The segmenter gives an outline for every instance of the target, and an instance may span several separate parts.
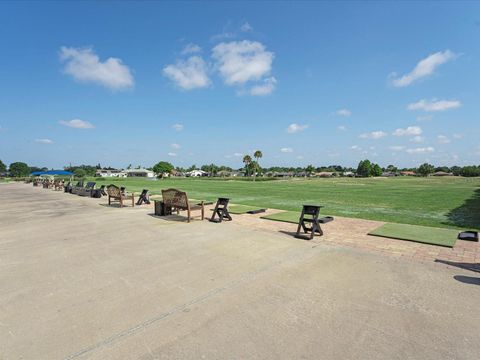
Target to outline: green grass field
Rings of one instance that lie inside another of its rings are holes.
[[[187,192],[191,198],[215,201],[217,197],[229,197],[232,203],[287,210],[300,211],[302,204],[318,204],[326,206],[321,211],[325,214],[410,224],[440,227],[473,228],[480,229],[480,178],[424,178],[402,177],[400,178],[374,178],[302,179],[253,182],[247,181],[181,178],[154,180],[134,178],[130,179],[111,179],[97,180],[98,185],[112,183],[126,187],[128,191],[138,192],[145,188],[154,194],[160,194],[161,189],[173,187]]]

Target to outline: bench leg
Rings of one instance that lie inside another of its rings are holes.
[[[201,214],[202,220],[204,220],[204,206],[202,203]]]
[[[188,209],[187,212],[187,217],[188,215],[187,222],[190,223],[190,209]]]

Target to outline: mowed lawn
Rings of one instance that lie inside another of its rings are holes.
[[[300,179],[250,182],[250,181],[202,179],[198,178],[180,178],[153,180],[141,179],[109,179],[96,180],[98,185],[112,183],[126,187],[128,191],[138,192],[148,188],[152,194],[161,194],[161,189],[176,188],[187,192],[191,198],[209,200],[214,200],[218,197],[229,197],[232,203],[287,210],[300,211],[303,204],[316,204],[323,205],[322,213],[332,215],[438,227],[480,228],[480,178],[425,178],[402,177],[398,178],[376,178]]]

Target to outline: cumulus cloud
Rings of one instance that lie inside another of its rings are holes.
[[[342,125],[339,125],[337,128],[337,130],[341,131],[345,131],[347,130],[346,126]]]
[[[42,139],[35,139],[35,142],[43,144],[53,144],[53,141],[51,139],[47,139],[46,138]]]
[[[253,27],[247,22],[245,22],[240,28],[241,31],[244,32],[249,32],[253,31]]]
[[[422,130],[420,127],[416,126],[410,126],[404,129],[400,128],[396,129],[393,133],[394,136],[414,136],[422,134]]]
[[[60,52],[60,60],[65,63],[64,72],[80,82],[92,82],[104,86],[113,90],[120,90],[132,87],[134,84],[134,79],[128,66],[124,65],[121,59],[111,57],[102,62],[95,53],[92,48],[83,48],[61,47]]]
[[[277,82],[275,78],[276,77],[269,77],[265,79],[264,79],[262,85],[257,85],[253,86],[250,90],[250,94],[253,96],[263,96],[271,94],[274,90]]]
[[[200,56],[192,56],[185,61],[183,60],[179,60],[174,64],[167,65],[163,70],[164,75],[175,83],[175,85],[184,90],[192,90],[192,89],[208,87],[211,83],[207,73],[207,67],[205,62]]]
[[[170,146],[174,149],[180,149],[181,146],[180,145],[176,143],[172,143]]]
[[[403,87],[408,86],[414,82],[420,79],[428,76],[434,73],[435,70],[441,65],[456,58],[458,56],[449,50],[445,50],[432,54],[418,62],[414,69],[411,72],[400,77],[392,79],[392,84],[396,87]]]
[[[78,119],[74,119],[70,120],[63,120],[59,121],[60,124],[69,127],[79,129],[90,129],[94,128],[94,125],[87,121],[82,120]]]
[[[308,125],[302,125],[294,123],[293,123],[288,126],[287,131],[289,133],[295,133],[303,131],[308,128]]]
[[[357,150],[359,151],[363,149],[357,145],[354,145],[349,147],[351,148],[349,149],[353,150]]]
[[[350,110],[343,108],[345,109],[340,109],[335,112],[336,115],[346,117],[352,116],[350,115],[352,114]]]
[[[168,155],[169,156],[173,157],[177,156],[177,154],[173,152],[169,152]]]
[[[437,99],[430,100],[422,99],[415,103],[412,103],[407,106],[407,110],[422,110],[428,112],[438,112],[447,110],[457,108],[461,106],[461,102],[456,100],[435,100]]]
[[[438,143],[443,144],[447,144],[451,142],[451,141],[447,136],[443,135],[438,135],[437,137]]]
[[[422,136],[417,135],[410,139],[411,142],[420,143],[424,142],[425,140],[426,139]]]
[[[400,151],[405,149],[405,146],[390,146],[389,149],[393,151]]]
[[[257,81],[270,74],[274,57],[274,53],[266,50],[265,46],[260,42],[245,40],[241,41],[223,42],[215,46],[212,50],[212,56],[215,61],[218,70],[224,81],[228,85],[242,85],[250,81]]]
[[[283,147],[285,148],[281,148],[280,151],[283,153],[292,153],[293,151],[293,149],[289,147]]]
[[[453,136],[455,139],[459,139],[463,138],[463,134],[460,134],[457,133],[453,134]]]
[[[172,127],[175,131],[179,132],[183,130],[184,128],[184,126],[182,124],[176,123],[172,125]]]
[[[238,157],[242,157],[243,155],[243,153],[237,153],[239,152],[233,154],[235,155],[233,156]]]
[[[202,51],[201,47],[195,44],[191,43],[188,43],[183,49],[181,53],[184,55],[186,54],[197,53]]]
[[[359,136],[360,138],[369,139],[379,139],[384,137],[387,136],[387,133],[382,131],[375,131],[368,133],[364,133]]]
[[[432,147],[421,147],[417,148],[410,148],[406,150],[407,153],[412,154],[420,154],[431,153],[435,151],[436,150]]]

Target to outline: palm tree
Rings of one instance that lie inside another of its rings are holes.
[[[258,159],[262,158],[263,155],[261,151],[259,150],[258,150],[254,152],[254,155],[253,155],[256,160],[256,165],[257,165],[255,169],[254,170],[254,174],[253,181],[255,181],[256,175],[257,166],[260,169]]]
[[[248,168],[252,161],[252,159],[249,155],[245,155],[243,158],[243,163],[245,164],[246,174],[247,176],[248,174]]]

